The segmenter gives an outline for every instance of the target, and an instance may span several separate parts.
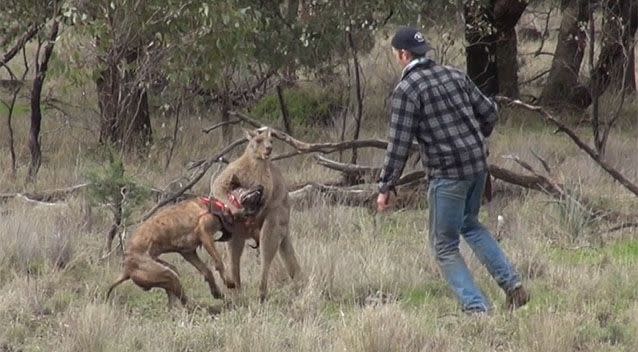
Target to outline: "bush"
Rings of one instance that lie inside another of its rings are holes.
[[[301,87],[295,87],[284,90],[283,96],[294,129],[294,125],[311,126],[327,126],[332,125],[333,120],[343,107],[343,99],[339,96],[329,89],[321,90],[315,88]],[[258,102],[252,111],[252,115],[269,124],[280,123],[283,121],[278,96],[274,93],[263,98]]]
[[[133,211],[140,207],[150,196],[150,192],[149,188],[141,184],[134,178],[126,174],[123,162],[121,156],[109,148],[108,153],[108,161],[102,165],[96,166],[88,171],[86,175],[91,184],[88,188],[89,194],[89,199],[92,205],[109,205],[116,219],[120,219],[122,224],[126,224]]]

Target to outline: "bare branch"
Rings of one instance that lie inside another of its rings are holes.
[[[558,130],[567,134],[578,147],[587,153],[590,157],[594,161],[617,181],[638,197],[638,186],[617,170],[602,159],[599,154],[580,138],[579,138],[577,134],[563,123],[554,117],[541,107],[524,103],[519,100],[513,100],[502,96],[498,96],[497,99],[498,102],[520,107],[532,111],[539,113],[543,119],[555,125],[558,129]]]
[[[172,202],[182,195],[186,191],[193,187],[206,173],[213,164],[219,159],[234,148],[247,142],[246,138],[242,138],[235,141],[210,158],[199,167],[199,171],[193,176],[192,180],[185,185],[156,204],[155,206],[142,216],[142,221],[144,221],[151,217],[158,209]]]
[[[240,123],[243,120],[237,119],[233,120],[231,120],[218,123],[210,127],[201,130],[203,131],[203,132],[207,134],[223,126],[228,125],[232,125]]]
[[[9,62],[24,46],[28,42],[36,35],[41,26],[31,25],[27,30],[18,40],[15,45],[0,58],[0,66],[5,66],[7,62]]]
[[[604,233],[608,234],[611,233],[630,228],[638,228],[638,222],[629,222],[627,223],[622,223],[604,231]]]
[[[532,149],[531,151],[532,155],[539,161],[547,173],[550,174],[552,173],[548,163],[540,156],[535,152]]]
[[[387,148],[387,141],[379,139],[371,139],[337,142],[309,143],[301,141],[277,129],[273,129],[273,136],[291,146],[297,150],[293,155],[298,155],[315,152],[326,153],[331,153],[346,149],[366,147],[372,147],[380,149],[384,149]],[[265,127],[263,125],[244,113],[233,111],[230,114],[238,117],[256,128]],[[412,148],[414,150],[418,150],[418,144],[413,143]],[[283,158],[283,156],[278,157],[274,157],[273,160],[279,160]],[[286,157],[292,156],[292,154],[287,154]]]
[[[4,201],[12,198],[21,197],[28,200],[32,201],[48,203],[52,203],[64,200],[68,197],[77,193],[90,185],[90,183],[85,183],[72,186],[58,189],[48,190],[42,191],[38,193],[6,193],[0,194],[0,200]]]
[[[531,78],[524,81],[519,84],[522,85],[528,84],[536,80],[541,78],[547,74],[551,72],[551,69],[547,69],[534,76]]]

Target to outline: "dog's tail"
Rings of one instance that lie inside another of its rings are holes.
[[[130,279],[130,277],[127,273],[123,273],[109,288],[107,292],[106,299],[108,300],[113,289],[120,284]]]

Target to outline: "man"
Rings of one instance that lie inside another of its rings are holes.
[[[484,96],[467,75],[456,69],[439,65],[424,55],[430,48],[422,34],[415,28],[401,28],[394,36],[391,43],[397,60],[403,68],[402,77],[392,95],[389,143],[381,176],[377,206],[379,211],[385,211],[390,205],[390,192],[403,171],[413,139],[417,139],[423,163],[429,178],[428,200],[429,208],[429,234],[431,246],[443,275],[460,301],[463,311],[470,313],[481,313],[489,311],[490,304],[476,284],[459,251],[460,235],[462,235],[477,257],[505,292],[507,308],[511,310],[524,305],[529,299],[529,295],[523,287],[519,276],[489,231],[478,220],[481,198],[488,175],[486,139],[490,136],[497,120],[497,105]]]

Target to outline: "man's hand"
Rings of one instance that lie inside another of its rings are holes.
[[[377,198],[377,211],[380,212],[384,212],[390,205],[390,193],[388,192],[386,193],[379,193],[379,194]]]

